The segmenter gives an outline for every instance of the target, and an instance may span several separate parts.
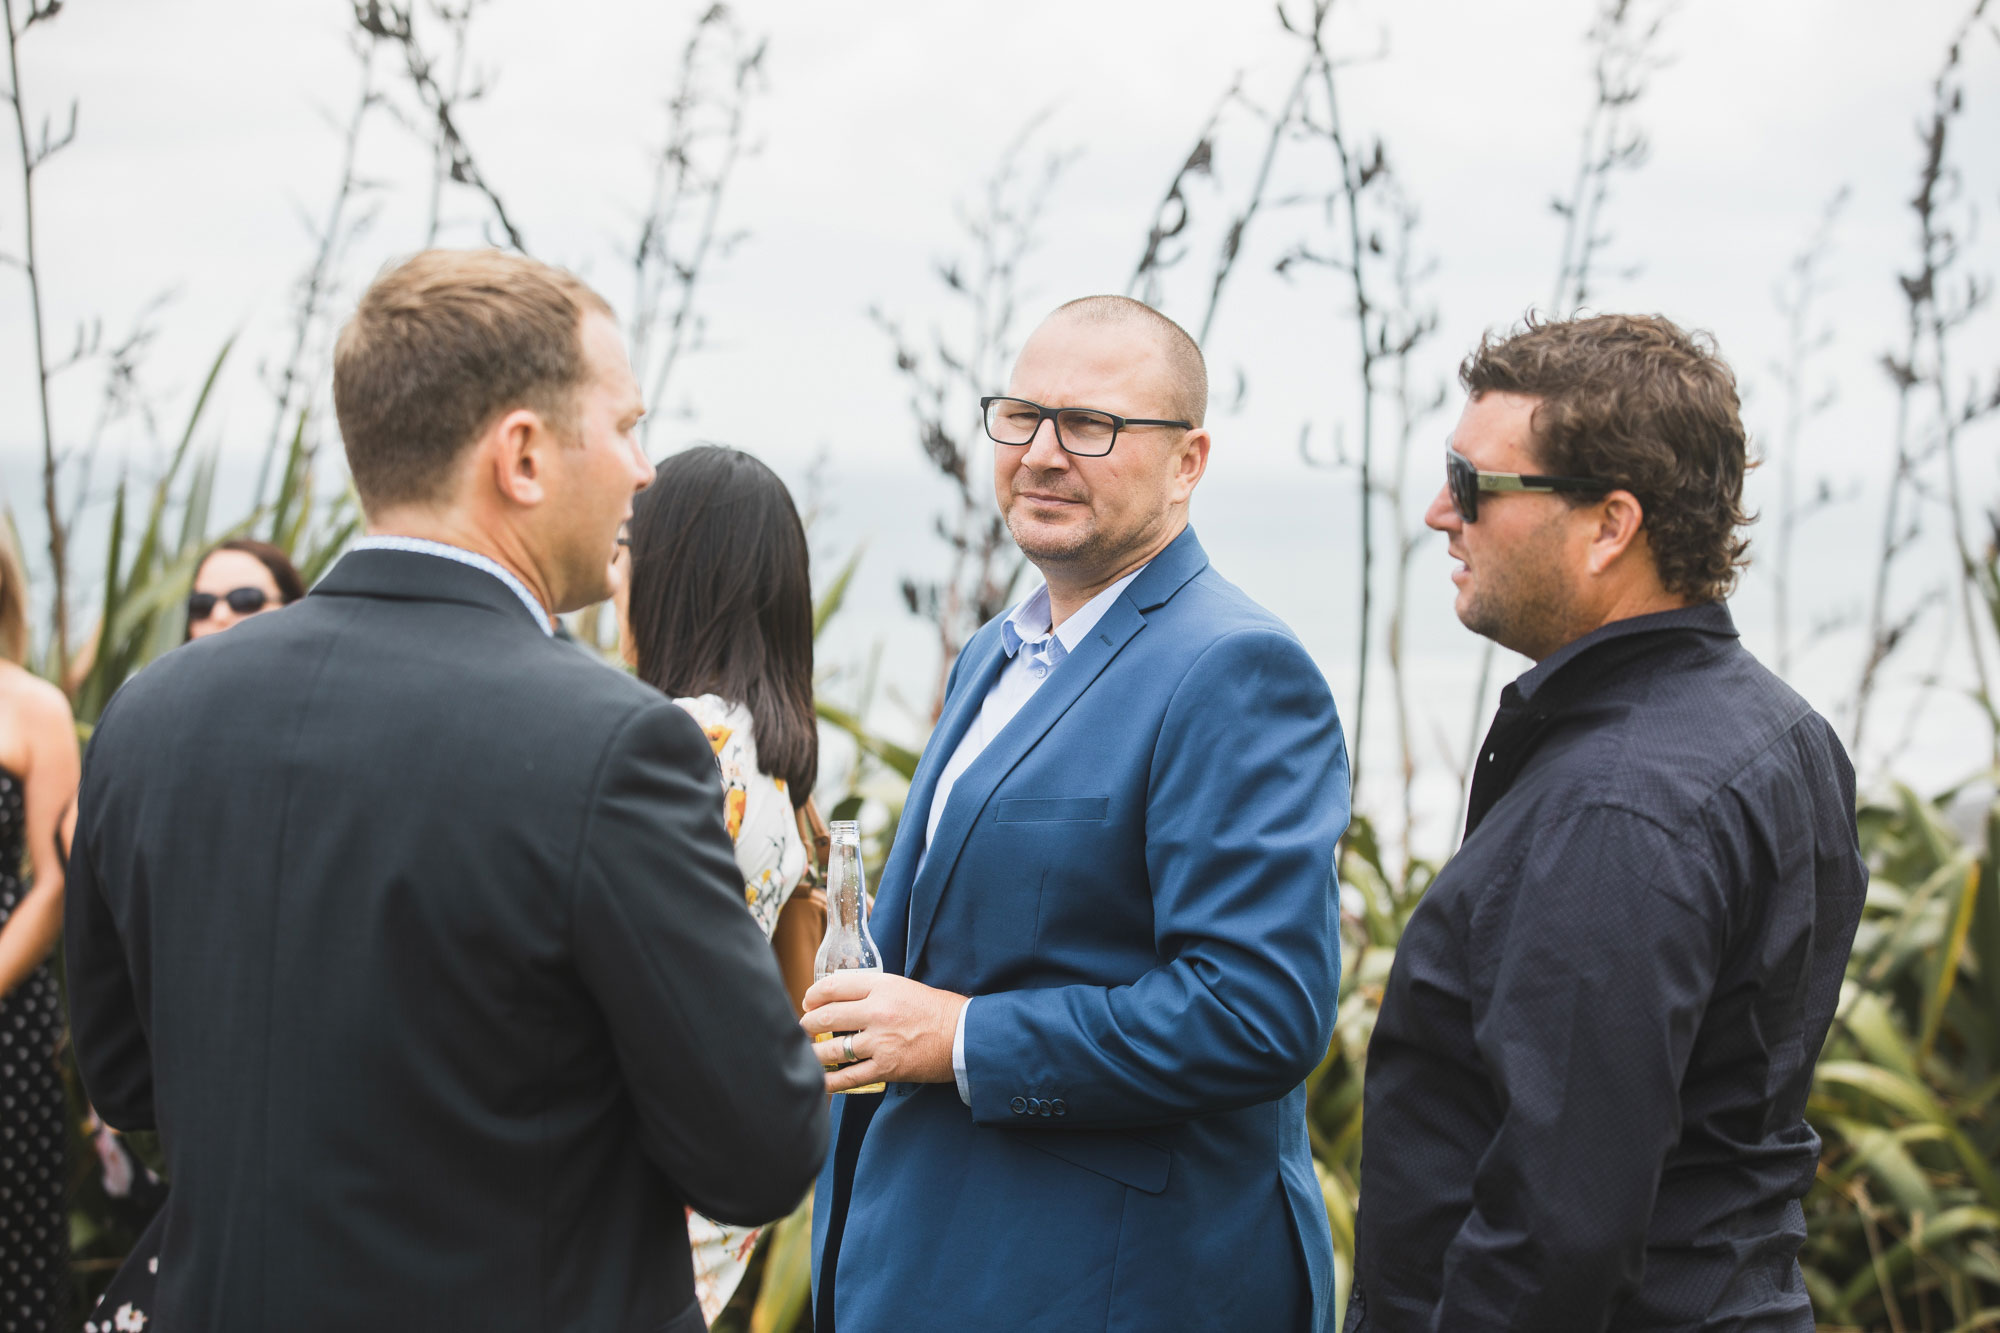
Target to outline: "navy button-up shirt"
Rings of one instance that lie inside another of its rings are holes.
[[[1611,623],[1554,653],[1505,690],[1472,783],[1466,840],[1415,910],[1402,936],[1368,1053],[1355,1303],[1348,1328],[1374,1331],[1812,1329],[1812,1317],[1796,1259],[1820,1142],[1802,1115],[1861,910],[1867,878],[1856,835],[1853,769],[1829,724],[1741,647],[1725,606],[1715,602]]]

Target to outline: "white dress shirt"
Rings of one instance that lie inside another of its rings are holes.
[[[925,832],[925,855],[941,821],[955,783],[1028,702],[1052,672],[1081,643],[1124,590],[1144,570],[1143,565],[1101,591],[1057,628],[1051,629],[1051,601],[1045,584],[1012,611],[1001,627],[1003,647],[1008,659],[982,702],[981,708],[942,771],[928,811]],[[952,1053],[953,1074],[962,1101],[972,1104],[964,1054],[966,1016],[970,1008],[970,998],[958,1015]]]
[[[554,631],[549,612],[513,573],[487,556],[455,546],[426,539],[391,535],[377,535],[360,538],[349,549],[354,551],[373,550],[390,550],[430,555],[481,570],[499,580],[522,602],[545,635],[553,635]]]

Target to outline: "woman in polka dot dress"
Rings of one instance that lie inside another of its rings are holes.
[[[25,589],[11,545],[0,537],[0,683],[0,1332],[40,1333],[61,1328],[69,1287],[68,1228],[65,1214],[67,1109],[56,1057],[61,1035],[60,999],[49,959],[61,928],[64,867],[56,849],[56,826],[77,790],[78,750],[73,719],[63,693],[17,665],[26,647]]]

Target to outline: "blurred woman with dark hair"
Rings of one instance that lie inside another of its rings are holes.
[[[221,631],[251,616],[294,603],[305,595],[304,581],[286,554],[275,545],[248,538],[223,541],[205,554],[197,566],[188,603],[187,639],[191,640]]]
[[[725,818],[744,880],[746,907],[769,934],[778,931],[780,959],[790,964],[803,952],[805,967],[785,966],[795,1003],[810,980],[810,958],[825,917],[792,913],[781,932],[780,914],[812,864],[801,819],[816,779],[818,740],[812,695],[813,619],[808,549],[798,512],[784,483],[763,463],[735,449],[697,445],[660,463],[651,486],[636,496],[628,531],[629,566],[624,581],[626,653],[640,678],[671,696],[703,727],[716,756],[724,793]],[[726,1227],[691,1212],[689,1220],[699,1294],[706,1319],[713,1322],[740,1281],[757,1238],[757,1230]]]
[[[76,791],[80,764],[74,720],[62,691],[20,666],[28,647],[27,589],[19,557],[6,533],[0,531],[0,1329],[53,1330],[61,1327],[69,1286],[69,1231],[65,1214],[67,1109],[56,1057],[62,1031],[61,999],[49,959],[62,926],[65,867],[57,845],[59,824]]]

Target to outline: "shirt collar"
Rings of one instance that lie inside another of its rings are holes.
[[[1526,702],[1555,675],[1576,659],[1602,644],[1635,635],[1676,629],[1734,638],[1738,633],[1726,605],[1719,600],[1611,621],[1562,647],[1516,679],[1511,686],[1521,701]]]
[[[430,555],[480,570],[495,577],[519,599],[545,635],[554,635],[550,614],[520,580],[503,566],[485,555],[448,544],[414,537],[391,535],[366,536],[353,543],[351,550],[387,550]]]
[[[1058,664],[1078,646],[1118,598],[1147,566],[1140,566],[1104,589],[1070,616],[1059,629],[1051,630],[1052,611],[1046,583],[1014,609],[1000,629],[1006,657],[1014,658],[1024,645],[1046,654],[1051,666]]]

